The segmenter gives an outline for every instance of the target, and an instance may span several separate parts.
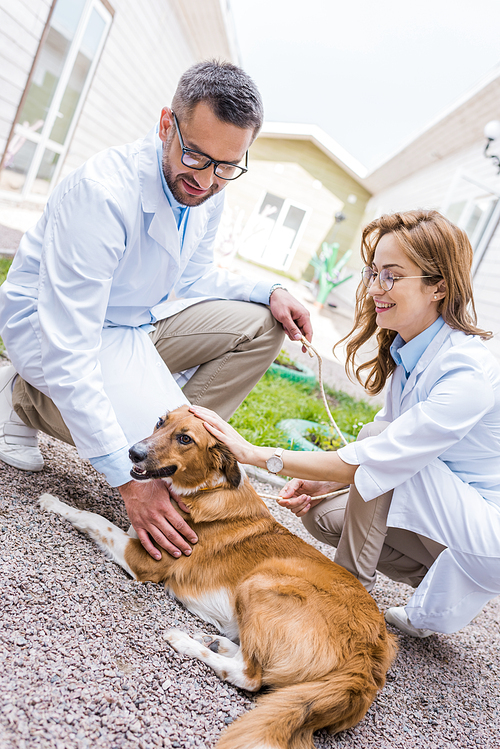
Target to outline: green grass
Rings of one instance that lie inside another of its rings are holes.
[[[2,284],[6,277],[8,271],[12,262],[12,258],[0,258],[0,285]]]
[[[13,259],[7,258],[0,258],[0,286],[4,281],[9,269]],[[0,356],[2,355],[5,349],[5,348],[2,340],[0,336]]]
[[[294,418],[310,420],[324,424],[330,424],[321,396],[319,387],[314,388],[279,377],[268,372],[254,388],[232,417],[230,423],[248,440],[255,445],[288,447],[286,436],[274,425],[281,420]],[[378,410],[362,400],[358,400],[341,391],[325,387],[330,409],[335,420],[342,431],[356,436],[364,423],[372,421]]]

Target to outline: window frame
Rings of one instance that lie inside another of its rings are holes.
[[[311,208],[292,199],[282,197],[267,189],[262,192],[245,227],[239,250],[240,255],[259,264],[276,270],[287,271],[291,266],[308,221],[312,213]],[[273,237],[276,231],[282,227],[291,207],[297,208],[305,213],[288,252],[283,262],[279,264],[269,262],[269,258],[272,257]],[[262,251],[259,257],[252,256],[250,251],[245,251],[245,244],[258,229],[259,217],[262,213],[265,201],[268,195],[283,201],[271,231],[269,235],[263,244]]]
[[[1,197],[18,201],[30,200],[31,202],[44,204],[57,181],[98,64],[111,27],[115,11],[107,0],[85,0],[84,6],[55,90],[41,132],[36,132],[24,127],[18,121],[23,111],[33,78],[51,27],[51,22],[58,0],[53,0],[28,77],[0,162],[0,170],[3,169],[9,145],[15,135],[19,135],[36,146],[27,171],[22,189],[18,192],[4,189],[0,191]],[[66,87],[69,81],[89,21],[94,8],[105,21],[104,28],[89,69],[65,138],[62,144],[48,138],[52,131]],[[42,195],[30,192],[38,173],[46,148],[60,156],[48,186],[47,194]]]

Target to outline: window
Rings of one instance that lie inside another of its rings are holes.
[[[113,17],[100,0],[57,0],[50,18],[47,32],[44,36],[16,121],[12,136],[7,147],[0,176],[0,190],[7,190],[22,199],[27,198],[44,201],[49,193],[64,159],[71,137],[110,25]]]
[[[442,208],[442,213],[454,223],[466,231],[474,251],[480,246],[482,238],[489,224],[500,196],[494,192],[487,186],[482,184],[472,177],[458,169],[454,176],[449,188],[447,197]]]
[[[472,246],[474,250],[477,249],[482,236],[491,216],[498,199],[490,195],[483,197],[460,201],[449,206],[446,211],[446,216],[454,223],[466,231]]]
[[[257,209],[250,218],[243,233],[241,246],[239,252],[243,256],[269,267],[285,270],[290,266],[304,230],[310,212],[308,208],[299,206],[286,199],[267,192],[259,203]]]

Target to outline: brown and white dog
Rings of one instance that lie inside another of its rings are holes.
[[[224,732],[217,745],[218,749],[311,749],[313,732],[324,727],[335,733],[359,723],[384,684],[387,671],[396,654],[395,638],[387,633],[384,620],[375,603],[360,583],[349,573],[277,523],[241,471],[232,453],[205,430],[203,423],[184,406],[160,419],[152,436],[131,447],[132,475],[139,480],[163,477],[191,510],[188,518],[199,539],[190,556],[175,559],[164,552],[161,561],[154,561],[137,540],[97,514],[75,509],[46,494],[40,500],[41,507],[67,518],[76,528],[87,533],[136,580],[164,583],[169,592],[192,612],[218,628],[225,636],[202,635],[199,642],[180,630],[169,630],[166,637],[177,652],[200,659],[224,679],[240,688],[254,692],[265,686],[274,690],[260,698],[257,708],[244,715]]]

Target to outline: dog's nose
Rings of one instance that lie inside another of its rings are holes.
[[[142,442],[138,442],[129,449],[129,456],[131,461],[135,463],[139,463],[147,458],[148,449],[146,445]]]

